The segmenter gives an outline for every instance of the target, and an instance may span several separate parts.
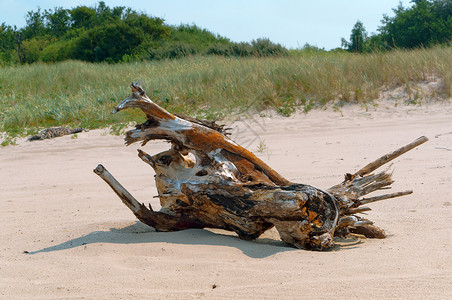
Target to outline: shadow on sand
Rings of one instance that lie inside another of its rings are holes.
[[[281,241],[268,238],[261,238],[251,241],[240,240],[237,236],[214,232],[202,229],[191,229],[174,232],[155,232],[155,230],[139,222],[134,224],[120,229],[112,228],[108,231],[95,231],[87,235],[76,238],[54,246],[28,252],[28,254],[34,254],[59,251],[96,243],[111,243],[124,244],[147,243],[166,243],[190,245],[211,245],[233,247],[239,249],[246,255],[252,258],[264,258],[281,252],[298,250]]]
[[[263,258],[271,256],[277,253],[289,251],[302,251],[280,240],[276,240],[269,238],[260,238],[250,241],[241,240],[237,236],[233,235],[225,234],[202,229],[191,229],[174,232],[157,232],[152,228],[137,221],[136,223],[120,229],[112,228],[108,231],[95,231],[87,235],[76,238],[54,246],[28,252],[28,254],[34,254],[58,251],[74,248],[90,244],[99,243],[133,244],[138,243],[166,243],[190,245],[208,245],[234,247],[240,250],[246,255],[252,258]],[[362,241],[339,239],[335,239],[337,245],[329,251],[336,251],[356,248]]]

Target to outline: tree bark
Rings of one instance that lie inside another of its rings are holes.
[[[156,174],[156,184],[162,208],[158,213],[140,203],[101,165],[94,170],[115,192],[140,221],[153,227],[159,231],[172,231],[190,228],[218,228],[235,231],[242,239],[254,239],[273,226],[278,230],[282,240],[299,248],[318,250],[330,248],[334,245],[334,236],[362,236],[380,238],[385,237],[384,231],[373,225],[371,221],[364,219],[357,214],[371,209],[362,205],[381,200],[409,194],[413,191],[408,191],[367,198],[361,197],[374,191],[385,188],[392,184],[391,174],[386,171],[375,174],[370,174],[379,167],[428,140],[423,137],[375,161],[353,174],[346,174],[345,181],[324,191],[309,185],[293,183],[283,177],[248,150],[237,144],[226,136],[224,127],[212,122],[174,115],[152,102],[138,82],[131,85],[132,95],[123,100],[115,109],[113,113],[132,107],[139,108],[145,113],[147,121],[126,133],[125,140],[127,145],[140,141],[143,147],[150,140],[163,139],[171,142],[171,149],[152,156],[138,149],[138,156],[153,168]]]

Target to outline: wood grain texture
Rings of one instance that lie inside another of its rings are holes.
[[[137,82],[132,84],[132,95],[128,97],[115,108],[114,113],[130,107],[140,108],[146,116],[147,121],[126,133],[126,144],[141,142],[144,146],[149,140],[162,139],[171,142],[171,149],[152,156],[142,150],[138,150],[138,156],[154,169],[157,189],[162,208],[158,213],[136,201],[103,166],[96,167],[95,172],[110,186],[141,222],[149,225],[160,231],[171,231],[202,227],[218,228],[235,231],[241,239],[254,239],[273,226],[277,229],[282,240],[301,249],[321,250],[334,247],[334,237],[364,236],[374,238],[385,238],[384,231],[357,214],[371,209],[359,206],[377,201],[409,194],[411,191],[402,192],[366,198],[361,197],[372,192],[386,188],[392,184],[391,173],[385,171],[375,174],[371,174],[374,170],[428,140],[423,137],[380,158],[353,174],[346,174],[343,182],[325,190],[303,184],[291,183],[252,153],[227,137],[222,126],[210,121],[205,121],[173,115],[153,102]]]

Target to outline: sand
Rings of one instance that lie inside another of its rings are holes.
[[[381,240],[342,241],[332,251],[314,252],[295,249],[281,242],[276,231],[272,229],[255,241],[241,241],[234,233],[218,230],[189,230],[171,233],[160,233],[138,222],[105,183],[91,171],[100,162],[139,200],[158,207],[152,169],[136,156],[137,145],[124,147],[122,137],[107,135],[107,130],[98,130],[37,142],[19,141],[18,145],[0,148],[0,223],[0,296],[4,299],[22,299],[53,298],[76,299],[178,298],[315,299],[419,298],[452,299],[452,200],[450,196],[452,177],[452,106],[444,103],[418,106],[384,101],[368,108],[355,105],[336,110],[314,111],[287,118],[274,116],[237,121],[232,124],[234,139],[255,152],[266,162],[290,180],[327,188],[341,181],[344,173],[355,171],[372,160],[423,135],[431,140],[394,161],[394,191],[413,189],[414,193],[408,196],[374,203],[368,217],[387,232],[388,238]],[[143,148],[148,152],[156,153],[169,147],[164,142],[151,142]]]

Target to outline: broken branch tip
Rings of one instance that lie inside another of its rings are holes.
[[[95,173],[99,175],[100,174],[104,172],[105,171],[105,167],[101,164],[100,164],[92,171]]]

